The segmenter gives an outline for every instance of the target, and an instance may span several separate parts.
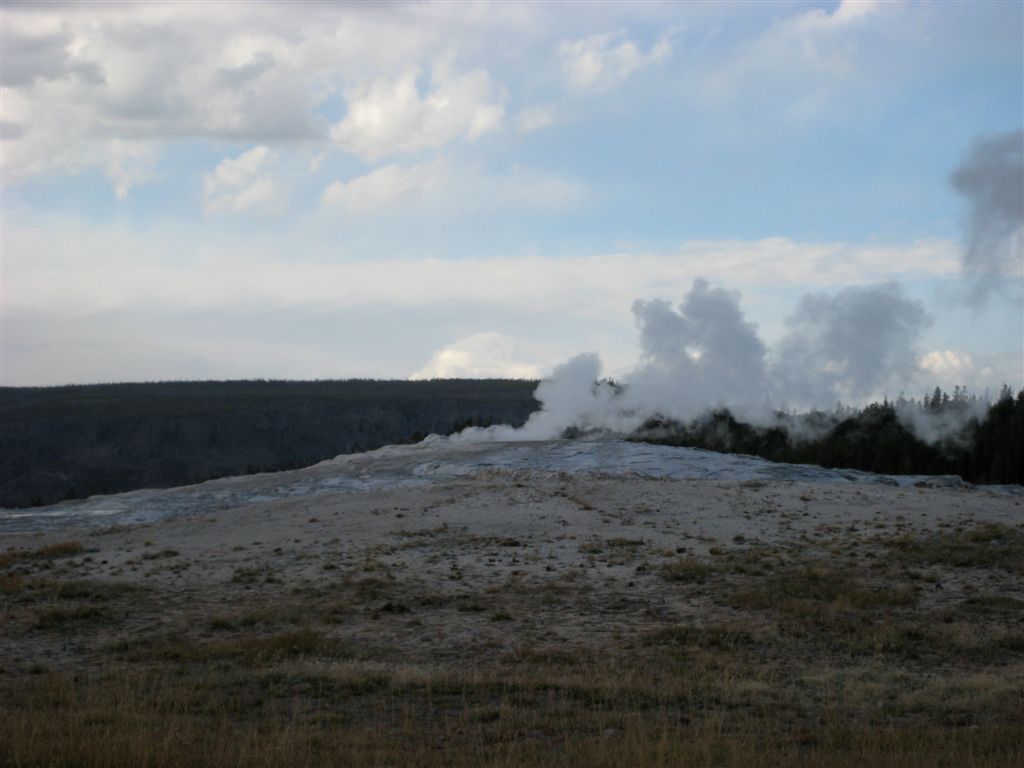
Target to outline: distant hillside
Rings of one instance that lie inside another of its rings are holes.
[[[64,499],[143,488],[176,486],[229,475],[303,467],[343,453],[370,450],[387,444],[417,440],[430,433],[447,433],[462,426],[504,423],[519,426],[538,405],[532,394],[538,382],[517,380],[349,381],[268,381],[258,380],[95,385],[36,388],[0,388],[0,507],[17,507],[53,503]]]

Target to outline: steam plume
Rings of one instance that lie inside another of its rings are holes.
[[[1024,130],[1017,130],[977,141],[950,178],[952,184],[969,202],[967,234],[962,265],[969,292],[968,299],[976,307],[983,305],[992,295],[1001,293],[1019,303],[1024,295]]]
[[[630,433],[651,417],[667,417],[683,421],[698,418],[713,408],[725,407],[746,421],[759,424],[776,423],[778,408],[832,407],[838,399],[869,397],[890,386],[897,390],[916,370],[915,342],[930,320],[920,303],[906,296],[896,283],[842,289],[834,295],[812,294],[804,297],[787,323],[788,333],[775,349],[769,349],[740,309],[740,295],[698,279],[676,309],[667,300],[636,301],[632,308],[639,329],[641,353],[639,365],[623,379],[623,386],[600,380],[601,364],[597,354],[580,355],[557,367],[535,392],[542,406],[519,431],[507,427],[467,431],[463,439],[554,439],[570,428]]]
[[[772,370],[772,382],[777,401],[802,407],[828,407],[840,400],[855,401],[878,394],[909,380],[918,371],[913,347],[921,332],[931,321],[920,303],[906,297],[897,283],[847,287],[833,296],[817,293],[804,296],[793,315],[787,319],[788,334],[779,346]]]

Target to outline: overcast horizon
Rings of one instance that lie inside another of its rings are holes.
[[[1024,161],[1024,3],[866,2],[625,4],[438,3],[343,5],[316,3],[5,3],[2,8],[2,330],[0,386],[155,380],[476,377],[538,378],[579,353],[599,353],[603,375],[619,377],[652,360],[653,315],[692,332],[697,316],[679,303],[724,287],[769,368],[793,358],[832,374],[855,357],[827,357],[839,327],[845,336],[886,335],[871,323],[891,317],[900,325],[884,375],[827,390],[866,398],[966,385],[974,392],[1024,386]],[[706,353],[695,336],[681,347],[697,366]]]

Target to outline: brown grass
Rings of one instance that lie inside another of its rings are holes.
[[[903,721],[895,711],[876,710],[874,723],[857,714],[866,698],[847,703],[840,696],[819,704],[775,699],[768,677],[714,679],[703,671],[669,666],[660,670],[587,665],[564,668],[535,661],[526,667],[470,673],[351,664],[327,667],[283,665],[240,672],[235,668],[205,668],[202,673],[114,666],[93,679],[57,672],[34,677],[15,699],[0,704],[0,759],[11,766],[383,766],[711,766],[964,766],[1014,765],[1024,758],[1018,724],[1004,721],[959,729]]]
[[[14,549],[0,554],[0,568],[5,568],[20,562],[33,561],[51,560],[73,556],[85,552],[85,546],[78,540],[68,540],[29,550]]]
[[[494,578],[490,583],[429,581],[384,565],[369,574],[358,564],[319,587],[289,576],[287,568],[242,570],[218,577],[223,599],[197,607],[189,596],[84,578],[60,580],[11,573],[0,579],[3,619],[0,677],[0,765],[49,767],[364,766],[638,766],[970,768],[1024,764],[1024,597],[1013,571],[1015,555],[1002,547],[1014,531],[986,529],[863,544],[852,558],[820,554],[843,546],[839,539],[819,543],[819,551],[722,548],[717,556],[699,559],[665,552],[666,563],[614,583],[603,563],[562,574]],[[600,539],[601,557],[645,551],[641,539]],[[908,569],[908,563],[928,567],[928,580]]]
[[[666,581],[675,582],[690,582],[703,583],[715,569],[710,565],[690,556],[669,562],[663,565],[661,569],[661,575]]]
[[[1000,569],[1019,575],[1024,575],[1024,532],[1003,524],[982,523],[968,530],[940,532],[926,537],[898,537],[885,541],[891,550],[898,558],[911,563],[952,566],[957,568]]]

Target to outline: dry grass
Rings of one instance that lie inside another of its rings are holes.
[[[886,542],[895,555],[906,562],[922,564],[953,566],[959,568],[998,568],[1019,575],[1024,575],[1024,532],[1002,524],[984,523],[967,530],[940,532],[924,538],[904,537],[892,538]]]
[[[425,668],[349,663],[327,665],[263,658],[258,669],[212,666],[188,673],[179,667],[151,668],[114,666],[94,678],[48,673],[30,680],[15,702],[4,703],[0,728],[0,757],[11,766],[407,766],[709,766],[1007,766],[1024,759],[1018,724],[1004,721],[960,729],[905,721],[911,701],[874,709],[867,718],[858,711],[877,691],[869,686],[850,702],[839,690],[823,702],[783,697],[763,669],[744,676],[712,674],[662,658],[659,668],[623,668],[610,661],[561,667],[539,659],[515,667],[463,673]]]
[[[1024,599],[1016,579],[1015,530],[986,528],[874,542],[846,558],[820,554],[842,547],[840,539],[819,542],[818,551],[726,548],[710,558],[681,557],[666,549],[662,566],[636,572],[614,585],[604,564],[533,578],[509,574],[488,583],[423,581],[382,566],[368,573],[359,563],[316,588],[280,569],[243,569],[217,577],[224,599],[203,612],[189,598],[84,577],[42,579],[21,573],[21,560],[0,574],[1,650],[41,649],[34,664],[5,661],[0,671],[0,765],[58,768],[256,766],[713,766],[971,768],[1024,764]],[[602,556],[645,551],[642,539],[595,539]],[[930,580],[913,576],[907,564],[929,568]]]
[[[686,557],[672,561],[663,565],[661,569],[661,575],[666,581],[675,582],[690,582],[703,583],[714,570],[711,565],[691,557]]]
[[[6,568],[19,562],[44,561],[74,556],[85,551],[85,546],[78,540],[69,540],[44,546],[30,550],[14,549],[0,554],[0,568]]]

